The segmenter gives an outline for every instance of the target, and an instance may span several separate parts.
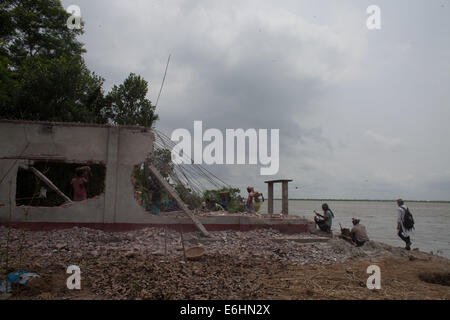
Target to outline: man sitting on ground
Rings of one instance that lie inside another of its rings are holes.
[[[320,214],[314,210],[314,212],[316,215],[316,217],[314,217],[314,221],[321,231],[328,232],[326,233],[331,233],[331,231],[332,221],[334,217],[334,213],[330,210],[328,205],[325,202],[322,206],[322,209],[324,213],[323,215]]]
[[[352,240],[356,245],[358,247],[363,246],[366,241],[369,241],[365,226],[361,224],[360,223],[360,219],[358,219],[352,218],[353,227],[351,230],[351,236]]]

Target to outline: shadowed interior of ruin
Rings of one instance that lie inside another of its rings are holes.
[[[19,168],[17,175],[16,205],[53,207],[62,205],[65,201],[54,191],[50,188],[31,171]],[[52,181],[54,185],[70,198],[73,199],[73,190],[71,185],[71,181],[75,176],[76,169],[87,164],[74,163],[52,162],[40,161],[42,162],[35,162],[32,166],[44,174],[48,179]],[[88,178],[87,193],[88,199],[97,196],[103,193],[105,188],[105,181],[106,169],[104,165],[100,164],[88,164],[91,170],[91,174]],[[45,197],[41,196],[41,188],[45,188],[46,192]]]

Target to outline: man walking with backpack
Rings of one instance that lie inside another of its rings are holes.
[[[414,229],[414,221],[412,215],[402,199],[397,199],[398,210],[398,214],[397,225],[398,235],[404,242],[405,240],[406,245],[405,249],[410,251],[411,243],[411,239],[410,239],[412,232],[413,227]]]

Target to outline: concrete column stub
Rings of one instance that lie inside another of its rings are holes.
[[[111,223],[115,222],[116,201],[117,195],[117,178],[118,162],[119,142],[120,128],[111,127],[108,131],[107,155],[106,168],[105,195],[105,200],[103,220],[104,223]]]

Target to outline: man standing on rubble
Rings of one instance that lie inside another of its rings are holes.
[[[260,213],[261,209],[262,202],[264,202],[264,198],[263,194],[259,192],[255,192],[254,199],[254,209],[255,213]]]
[[[249,213],[254,213],[254,197],[255,195],[254,188],[249,186],[247,188],[248,193],[248,197],[246,203],[246,212]]]

